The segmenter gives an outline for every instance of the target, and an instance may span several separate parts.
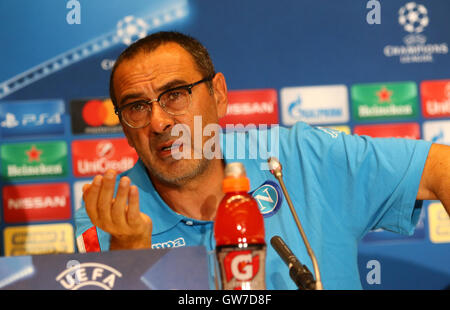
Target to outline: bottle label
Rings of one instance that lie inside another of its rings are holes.
[[[222,289],[227,290],[265,290],[265,267],[266,245],[251,245],[244,249],[229,246],[219,247],[216,250],[220,268]]]

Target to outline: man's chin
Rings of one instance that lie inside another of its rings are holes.
[[[152,180],[159,182],[167,186],[176,187],[180,187],[185,185],[205,172],[208,166],[210,161],[205,159],[195,160],[192,159],[190,160],[183,159],[183,160],[172,161],[168,166],[167,163],[160,165],[147,165],[147,169],[149,173]]]

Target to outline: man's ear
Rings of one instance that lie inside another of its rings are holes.
[[[228,100],[227,87],[224,75],[222,73],[218,72],[215,76],[212,82],[214,91],[214,95],[216,103],[217,110],[218,116],[219,119],[226,115],[226,111],[227,113]]]

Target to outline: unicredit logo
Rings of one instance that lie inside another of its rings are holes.
[[[119,172],[119,173],[131,169],[137,160],[137,155],[134,149],[129,146],[126,139],[120,138],[120,139],[86,140],[74,141],[72,144],[73,170],[76,177],[91,176],[104,173],[109,169],[113,169]]]
[[[421,90],[421,95],[423,112],[425,117],[429,118],[438,117],[446,117],[450,116],[450,80],[439,80],[435,81],[423,81],[420,86]]]
[[[106,141],[101,141],[97,144],[96,149],[96,153],[98,157],[100,157],[111,158],[114,154],[115,149],[113,143],[109,141],[105,140]]]

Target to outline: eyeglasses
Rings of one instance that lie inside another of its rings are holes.
[[[171,115],[178,116],[186,113],[190,105],[192,100],[191,96],[193,87],[204,82],[210,81],[213,79],[214,75],[213,75],[188,85],[180,86],[166,90],[159,95],[157,99],[149,100],[141,100],[129,103],[116,109],[115,112],[129,127],[138,129],[145,127],[150,124],[151,115],[153,102],[157,102],[164,111]]]

